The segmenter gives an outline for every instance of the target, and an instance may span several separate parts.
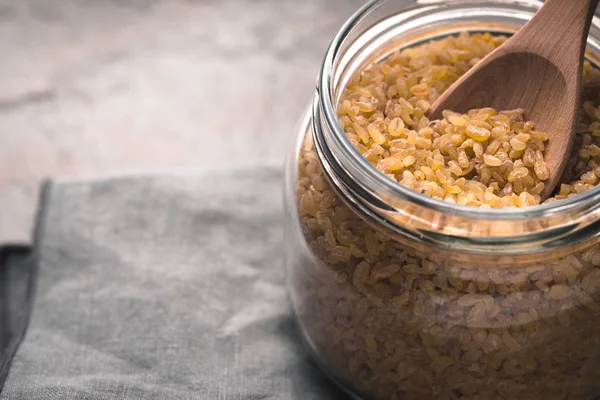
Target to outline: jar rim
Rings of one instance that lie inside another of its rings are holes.
[[[600,203],[600,185],[588,191],[574,197],[545,204],[521,208],[487,209],[463,205],[453,204],[418,193],[388,178],[367,161],[354,147],[345,133],[337,116],[332,82],[335,65],[342,44],[360,21],[370,12],[378,6],[389,0],[371,0],[358,10],[347,20],[336,34],[328,49],[322,65],[317,85],[318,100],[320,104],[320,109],[333,135],[333,139],[348,159],[350,168],[358,168],[371,181],[364,184],[382,189],[390,194],[407,200],[414,204],[429,210],[450,214],[475,220],[526,220],[570,213],[577,210],[586,205]],[[452,2],[452,6],[474,4],[492,6],[522,5],[539,8],[543,3],[537,0],[489,0],[485,3],[473,0],[457,0]],[[417,0],[414,9],[430,6],[445,7],[439,0]],[[596,17],[592,27],[600,28]]]

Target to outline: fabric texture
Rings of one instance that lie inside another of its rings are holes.
[[[23,245],[2,245],[0,249],[0,392],[2,391],[12,360],[25,332],[31,308],[35,277],[35,263],[31,260],[30,247]]]
[[[1,400],[62,399],[158,399],[257,400],[261,399],[306,400],[342,399],[346,397],[315,367],[302,347],[284,288],[282,186],[282,174],[279,169],[262,168],[253,170],[196,176],[133,177],[93,181],[51,183],[47,185],[36,248],[39,274],[31,318],[26,335],[15,356],[0,396]]]

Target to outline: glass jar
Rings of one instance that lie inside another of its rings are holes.
[[[286,169],[286,238],[289,294],[305,344],[325,371],[354,397],[378,400],[479,399],[592,399],[600,394],[600,187],[564,201],[522,209],[482,209],[453,205],[416,193],[384,177],[354,149],[337,119],[336,108],[346,81],[362,66],[377,62],[400,48],[465,30],[512,33],[530,18],[543,3],[531,0],[447,1],[423,0],[373,1],[358,11],[339,31],[328,50],[318,80],[316,97],[296,128],[297,139]],[[593,63],[600,52],[600,25],[594,20],[588,43],[588,57]]]

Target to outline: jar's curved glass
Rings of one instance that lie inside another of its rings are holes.
[[[570,200],[519,210],[485,210],[449,205],[411,191],[385,178],[354,150],[337,121],[335,109],[348,77],[363,65],[379,61],[398,48],[464,30],[514,33],[542,4],[532,0],[388,1],[372,1],[357,13],[337,34],[325,58],[314,100],[296,128],[297,139],[286,168],[286,237],[289,293],[305,343],[326,372],[357,398],[380,400],[407,399],[560,399],[589,400],[600,395],[600,201],[600,187]],[[588,58],[594,62],[600,51],[600,28],[596,19],[590,33]]]

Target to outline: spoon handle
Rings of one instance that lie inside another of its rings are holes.
[[[581,59],[584,53],[588,35],[593,17],[600,0],[546,0],[544,5],[539,11],[514,37],[513,43],[519,43],[518,47],[525,51],[534,52],[550,60],[563,71],[573,71],[580,68],[573,60]]]

